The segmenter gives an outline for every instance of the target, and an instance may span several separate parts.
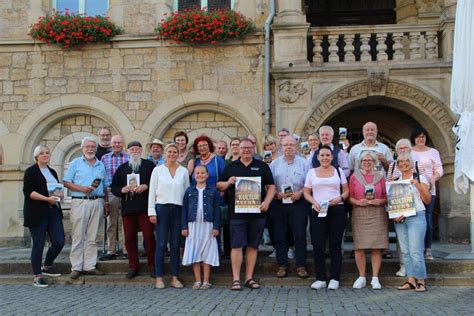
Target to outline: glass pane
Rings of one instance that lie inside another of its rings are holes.
[[[230,9],[231,7],[231,0],[208,0],[208,10],[223,9]]]
[[[198,7],[200,7],[201,3],[201,1],[199,0],[179,0],[178,3],[178,10],[192,9],[193,8],[197,6]]]
[[[79,0],[56,0],[56,10],[64,12],[68,9],[70,13],[79,13]]]
[[[85,14],[89,16],[104,15],[106,15],[108,8],[108,0],[86,0],[85,5]]]

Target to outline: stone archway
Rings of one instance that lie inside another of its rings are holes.
[[[419,88],[402,82],[392,80],[387,83],[385,95],[375,97],[381,105],[393,108],[405,113],[419,122],[428,130],[437,147],[441,149],[442,156],[451,161],[454,156],[454,135],[451,130],[455,123],[455,117],[440,100]],[[369,96],[369,89],[367,81],[359,81],[343,87],[332,92],[320,102],[307,109],[302,118],[310,117],[306,120],[302,119],[296,128],[297,132],[307,135],[313,132],[335,115],[348,107],[352,107],[366,103],[373,104],[374,97]],[[365,118],[370,121],[370,116]]]
[[[119,108],[107,101],[97,97],[86,95],[67,95],[49,100],[39,106],[27,116],[25,118],[17,130],[17,134],[21,137],[22,145],[18,153],[18,162],[27,163],[31,161],[31,156],[34,145],[38,144],[49,130],[62,120],[77,116],[84,115],[96,118],[103,121],[114,130],[123,135],[134,132],[134,128],[131,122]],[[73,130],[70,132],[88,131],[86,132],[95,133],[91,127],[90,131],[81,129],[77,130]]]

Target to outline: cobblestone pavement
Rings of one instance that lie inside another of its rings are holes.
[[[427,293],[416,293],[412,291],[398,291],[393,287],[387,287],[380,291],[373,291],[369,289],[356,290],[344,287],[336,291],[316,291],[302,287],[267,286],[255,292],[247,289],[240,292],[233,292],[223,287],[216,287],[210,290],[173,289],[155,290],[152,286],[118,285],[80,285],[54,286],[44,289],[37,289],[30,285],[0,285],[0,311],[1,315],[58,314],[70,314],[93,315],[99,314],[136,315],[151,314],[184,315],[293,315],[297,314],[304,315],[378,315],[382,314],[393,315],[474,315],[474,287],[430,287]]]

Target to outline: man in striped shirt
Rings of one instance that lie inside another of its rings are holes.
[[[107,228],[108,249],[107,254],[101,257],[100,260],[114,260],[117,256],[117,243],[119,235],[119,223],[120,217],[119,208],[121,203],[120,197],[114,196],[109,188],[108,192],[110,207],[109,206],[110,212]],[[104,165],[106,170],[106,176],[109,184],[112,183],[112,178],[119,166],[129,161],[129,155],[123,150],[124,140],[122,136],[118,135],[114,135],[111,140],[112,152],[106,154],[102,156],[101,161]]]

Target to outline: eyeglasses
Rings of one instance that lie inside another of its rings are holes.
[[[250,150],[254,148],[255,147],[250,146],[246,146],[244,147],[240,147],[240,149],[245,150]]]
[[[210,146],[207,144],[202,144],[197,146],[199,148],[205,148]]]
[[[372,159],[364,159],[360,161],[364,162],[374,162],[374,160]]]
[[[416,138],[426,138],[426,136],[422,134],[415,137]]]

